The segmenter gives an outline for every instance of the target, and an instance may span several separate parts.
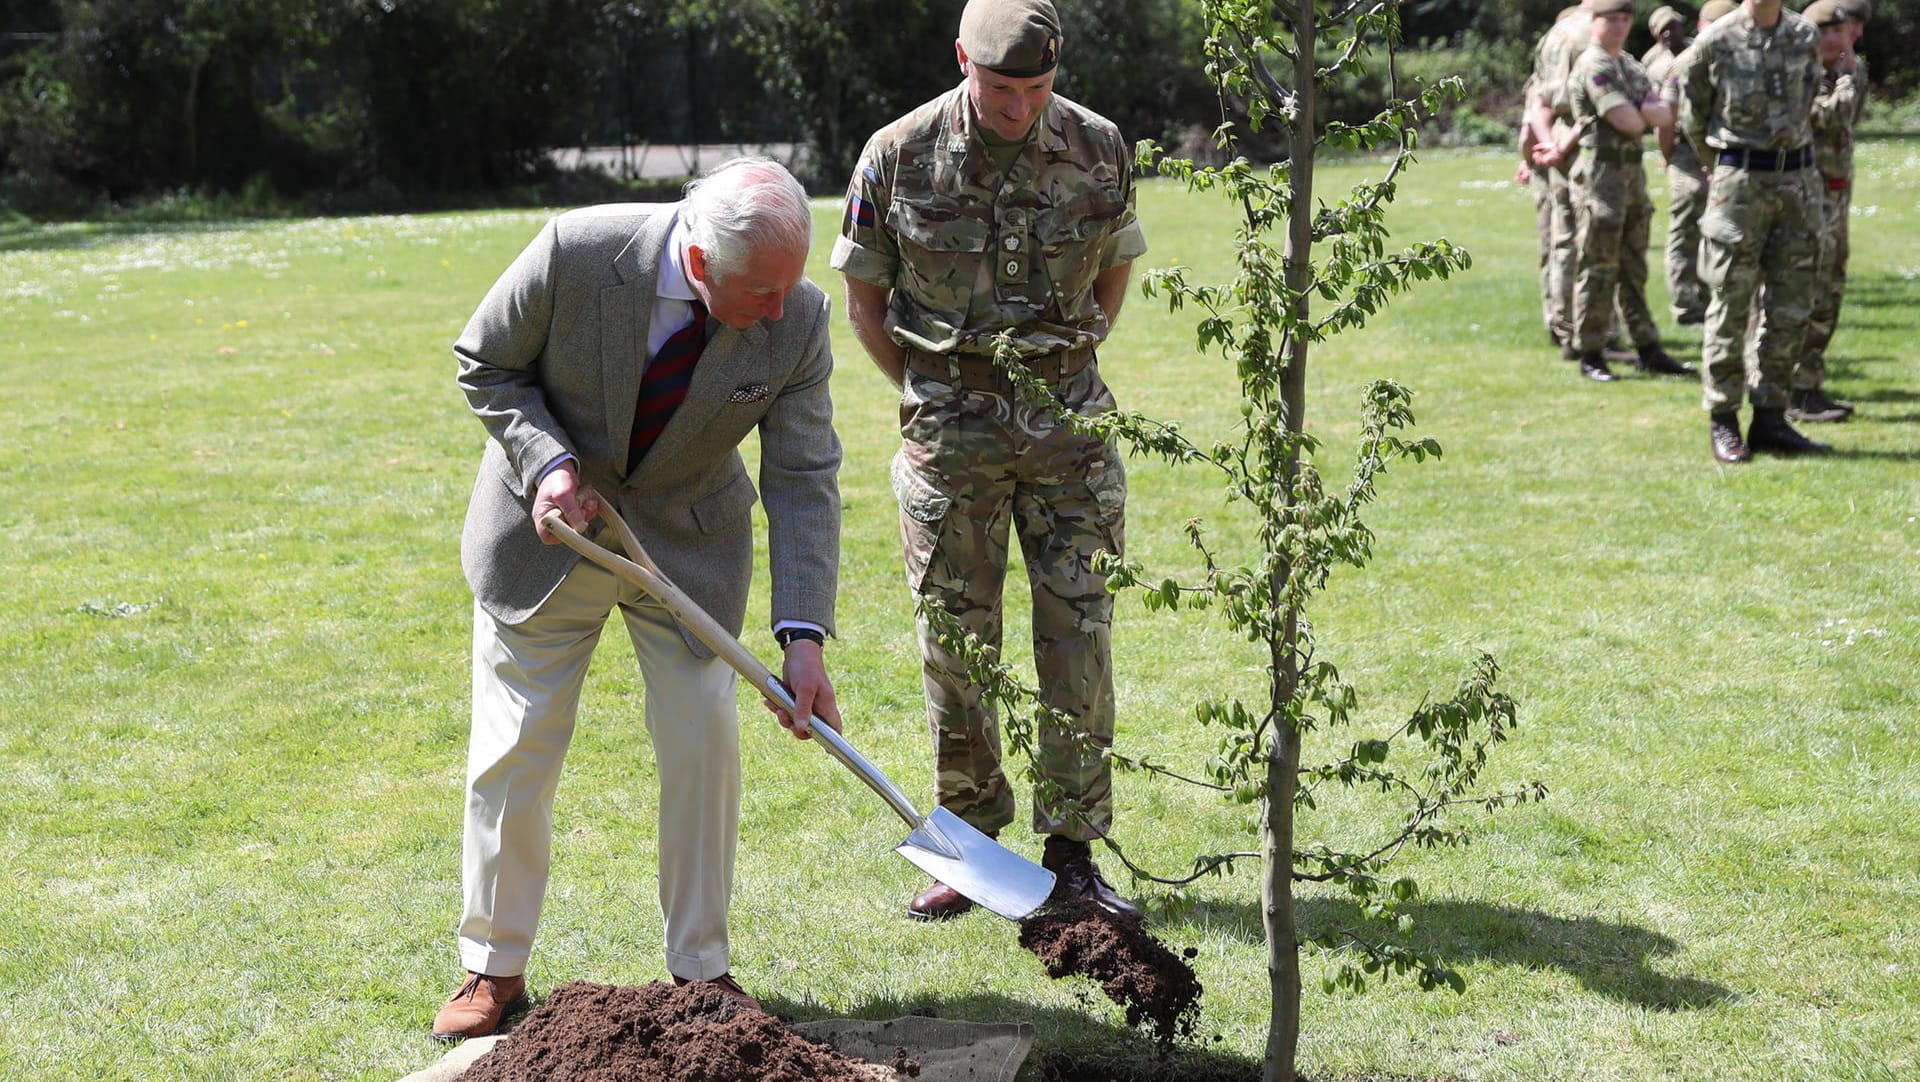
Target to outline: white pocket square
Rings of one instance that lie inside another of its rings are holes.
[[[769,386],[764,383],[753,383],[739,386],[732,391],[728,399],[729,403],[736,404],[757,402],[769,397]]]

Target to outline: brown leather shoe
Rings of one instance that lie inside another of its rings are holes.
[[[765,1008],[758,1000],[746,992],[728,972],[718,977],[703,981],[694,981],[675,975],[672,980],[677,988],[692,983],[711,985],[739,1005],[763,1012]]]
[[[907,915],[910,919],[922,921],[938,921],[952,919],[965,913],[973,907],[974,903],[943,882],[936,881],[927,889],[908,902]]]
[[[438,1011],[432,1024],[431,1035],[436,1040],[451,1042],[494,1034],[507,1017],[528,1006],[524,976],[491,976],[469,972],[467,980]]]

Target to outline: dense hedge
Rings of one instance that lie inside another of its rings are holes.
[[[402,205],[501,190],[543,177],[549,147],[583,144],[802,141],[811,147],[816,189],[837,188],[873,128],[958,80],[951,45],[962,0],[0,0],[0,201],[50,189],[114,199],[185,190],[369,199]],[[1200,0],[1058,0],[1066,30],[1060,89],[1112,117],[1127,135],[1197,152],[1222,116],[1202,74]],[[1402,7],[1408,49],[1394,68],[1402,87],[1456,73],[1466,78],[1470,98],[1441,119],[1443,142],[1498,142],[1507,139],[1533,43],[1562,0],[1406,0]],[[1920,34],[1920,0],[1881,0],[1865,48],[1878,91],[1907,93],[1920,81],[1920,56],[1906,46]],[[1388,91],[1382,65],[1359,79],[1321,89],[1333,115],[1350,120],[1369,116]]]

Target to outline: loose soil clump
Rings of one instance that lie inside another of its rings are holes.
[[[1019,943],[1041,960],[1050,979],[1079,974],[1096,982],[1108,998],[1125,1009],[1127,1024],[1138,1027],[1147,1022],[1156,1041],[1166,1046],[1181,1038],[1192,1038],[1197,1027],[1202,986],[1186,959],[1198,953],[1189,947],[1181,958],[1148,933],[1142,925],[1115,917],[1094,903],[1078,900],[1056,904],[1022,922]]]
[[[888,1066],[867,1063],[801,1037],[770,1014],[745,1007],[707,984],[620,986],[576,982],[559,987],[518,1025],[509,1037],[467,1069],[460,1082],[813,1082],[890,1082],[900,1074],[917,1075],[920,1065],[899,1052]]]

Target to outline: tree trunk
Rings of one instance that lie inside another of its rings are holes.
[[[205,65],[204,60],[196,60],[189,69],[182,120],[182,164],[185,183],[190,185],[198,183],[198,103],[202,72]]]
[[[1299,610],[1294,604],[1284,613],[1280,642],[1273,644],[1272,661],[1275,734],[1267,762],[1267,808],[1262,835],[1264,919],[1272,1002],[1262,1082],[1295,1082],[1302,996],[1298,932],[1292,892],[1296,786],[1301,754],[1301,735],[1290,719],[1289,705],[1297,694]],[[1296,300],[1295,319],[1304,323],[1309,313],[1315,144],[1315,33],[1313,0],[1303,0],[1285,9],[1293,25],[1295,64],[1292,81],[1294,112],[1288,119],[1291,193],[1283,265],[1285,284]],[[1283,340],[1280,391],[1289,438],[1275,482],[1286,486],[1288,505],[1298,468],[1299,436],[1304,427],[1304,393],[1308,346],[1305,337],[1294,333]],[[1283,604],[1284,577],[1274,581],[1273,605]],[[1290,575],[1291,563],[1282,552],[1278,575]]]

